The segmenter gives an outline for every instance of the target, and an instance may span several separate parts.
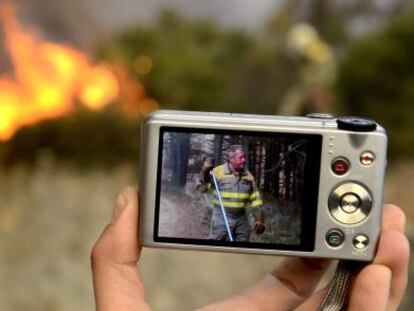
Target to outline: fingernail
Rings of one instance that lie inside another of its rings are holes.
[[[111,221],[110,221],[112,224],[115,223],[124,209],[127,203],[127,202],[124,196],[120,194],[117,198],[115,205],[113,209],[111,217]]]

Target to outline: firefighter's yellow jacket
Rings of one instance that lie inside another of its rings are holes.
[[[227,209],[244,209],[249,204],[255,210],[262,206],[263,202],[260,194],[257,188],[255,180],[253,176],[249,171],[244,169],[237,175],[233,174],[230,170],[227,163],[222,165],[215,167],[213,171],[217,181],[223,205]],[[212,185],[213,193],[213,204],[217,207],[219,207],[219,202],[217,192]]]

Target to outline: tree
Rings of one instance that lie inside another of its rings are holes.
[[[414,93],[413,89],[414,77],[414,59],[411,54],[414,49],[414,11],[393,22],[387,27],[377,33],[364,37],[350,46],[340,67],[337,85],[337,94],[344,113],[374,118],[388,130],[390,151],[390,156],[409,156],[414,154]]]
[[[273,113],[285,90],[292,82],[296,66],[283,49],[276,47],[270,42],[260,40],[259,36],[254,36],[241,30],[230,30],[222,29],[211,21],[205,20],[190,20],[171,10],[165,10],[154,24],[137,26],[122,33],[109,45],[102,45],[99,55],[107,60],[120,59],[134,69],[138,58],[144,54],[151,63],[151,69],[145,72],[136,71],[136,78],[143,82],[150,97],[156,99],[163,108],[215,111],[231,111],[257,113]]]
[[[163,167],[164,181],[168,184],[174,188],[180,188],[184,187],[187,181],[187,176],[190,148],[190,135],[186,133],[164,133],[163,163]]]

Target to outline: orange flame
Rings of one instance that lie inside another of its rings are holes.
[[[17,20],[14,7],[10,1],[0,5],[0,24],[3,29],[5,46],[9,55],[14,71],[14,76],[4,75],[0,76],[0,140],[6,140],[12,137],[16,130],[23,126],[33,124],[42,120],[61,116],[72,111],[76,100],[91,109],[100,109],[113,101],[119,95],[119,86],[117,78],[108,65],[103,63],[92,65],[86,55],[71,47],[43,41],[36,36],[33,31],[24,28]]]

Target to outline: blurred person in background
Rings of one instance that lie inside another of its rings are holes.
[[[113,211],[111,220],[101,235],[94,247],[91,255],[94,291],[97,310],[152,310],[146,300],[145,293],[139,270],[137,264],[140,258],[141,248],[139,233],[139,213],[138,194],[135,189],[130,187],[121,192],[116,201]],[[382,229],[377,252],[373,262],[363,268],[356,277],[350,295],[349,310],[397,310],[407,285],[409,254],[409,243],[404,233],[405,227],[405,215],[399,207],[389,204],[384,206],[382,225]],[[227,299],[205,307],[201,310],[317,310],[327,292],[328,288],[324,288],[319,291],[313,292],[329,265],[329,261],[320,259],[304,259],[291,257],[284,260],[282,264],[261,280],[246,290]]]

